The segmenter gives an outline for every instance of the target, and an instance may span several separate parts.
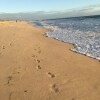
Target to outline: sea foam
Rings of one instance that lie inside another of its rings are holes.
[[[50,30],[50,31],[45,33],[46,36],[49,37],[54,38],[61,41],[73,44],[75,45],[75,48],[71,49],[72,51],[83,54],[90,57],[94,58],[100,61],[100,19],[95,19],[94,17],[94,20],[90,18],[88,19],[81,20],[79,19],[63,19],[53,20],[39,21],[40,24],[44,27]]]

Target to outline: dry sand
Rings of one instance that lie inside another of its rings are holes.
[[[56,40],[49,38],[43,36],[43,34],[46,30],[44,29],[35,27],[35,26],[28,23],[24,22],[6,21],[0,21],[0,100],[100,100],[100,63],[96,60],[77,53],[75,53],[69,50],[69,49],[73,47],[72,45],[65,43],[60,42]]]

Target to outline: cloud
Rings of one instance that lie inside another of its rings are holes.
[[[83,8],[81,8],[80,10],[76,10],[80,13],[82,13],[86,16],[91,15],[100,15],[100,5],[94,5],[92,6],[87,7]]]
[[[96,15],[100,15],[100,4],[98,5],[94,5],[86,7],[75,9],[71,9],[64,11],[51,11],[47,12],[43,11],[29,12],[15,13],[4,13],[0,14],[0,19],[5,20],[17,20],[15,19],[24,20],[36,20],[41,19],[39,20],[44,19],[50,19],[59,18],[74,17],[83,16]]]

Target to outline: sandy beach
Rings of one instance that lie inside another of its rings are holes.
[[[73,45],[61,42],[44,36],[44,32],[48,31],[45,29],[36,27],[36,26],[26,22],[22,21],[23,22],[17,21],[19,22],[13,21],[0,21],[0,100],[100,100],[100,63],[99,61],[85,56],[71,51],[70,49],[73,48]]]

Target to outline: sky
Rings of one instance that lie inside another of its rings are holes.
[[[67,11],[71,9],[77,9],[75,8],[80,9],[83,7],[88,7],[88,6],[100,4],[100,0],[0,0],[0,13],[11,13],[26,12],[30,12],[34,11],[32,12],[41,11],[48,11],[46,12],[51,11],[65,11],[65,10]]]
[[[100,0],[0,0],[0,19],[14,19],[18,18],[23,19],[46,19],[57,18],[74,17],[81,16],[96,15],[100,15]]]

